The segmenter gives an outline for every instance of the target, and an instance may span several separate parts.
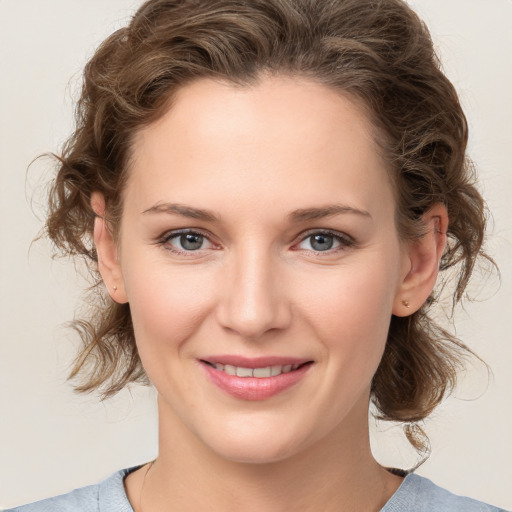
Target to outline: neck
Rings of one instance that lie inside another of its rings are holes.
[[[126,484],[129,498],[136,512],[218,510],[229,512],[237,510],[279,512],[291,510],[310,511],[379,511],[401,483],[401,479],[389,473],[376,463],[371,453],[367,429],[349,428],[331,433],[300,452],[282,460],[260,463],[250,463],[227,460],[207,448],[183,425],[168,415],[160,404],[160,430],[159,455],[145,480],[146,467],[131,475]],[[138,494],[143,490],[142,499]]]

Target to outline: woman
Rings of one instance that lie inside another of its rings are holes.
[[[159,394],[159,456],[146,466],[120,471],[104,483],[19,510],[252,510],[493,510],[497,508],[451,494],[419,476],[381,467],[372,457],[368,437],[368,410],[370,399],[382,419],[404,422],[407,437],[421,453],[427,444],[417,423],[430,414],[455,383],[455,372],[468,349],[428,317],[439,270],[458,269],[454,301],[460,300],[482,247],[485,223],[483,200],[473,185],[465,149],[468,129],[454,89],[439,69],[427,31],[411,10],[399,0],[315,2],[306,0],[175,2],[157,0],[144,3],[128,26],[107,39],[87,65],[76,130],[65,149],[51,195],[47,228],[50,238],[68,253],[84,255],[98,272],[106,297],[95,315],[79,324],[84,345],[73,372],[82,391],[98,389],[110,397],[130,382],[150,380]]]

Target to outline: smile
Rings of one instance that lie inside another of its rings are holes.
[[[270,358],[248,359],[231,356],[225,356],[217,358],[200,359],[199,361],[208,379],[217,388],[235,398],[250,401],[268,399],[298,384],[304,377],[313,365],[313,361],[284,358]]]
[[[267,367],[250,368],[225,364],[217,363],[213,366],[218,370],[224,372],[229,375],[245,378],[251,377],[256,378],[267,378],[276,376],[296,370],[302,365],[298,364],[294,364],[266,366]]]

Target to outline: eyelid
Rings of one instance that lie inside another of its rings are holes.
[[[206,250],[215,249],[220,246],[211,239],[213,238],[211,234],[199,228],[182,228],[168,231],[159,237],[157,243],[169,251],[176,254],[190,256],[197,255]],[[205,249],[199,249],[194,251],[180,250],[170,246],[169,242],[173,239],[185,234],[193,234],[201,236],[212,246]]]
[[[176,254],[183,254],[189,256],[203,252],[205,250],[218,249],[220,246],[212,240],[213,236],[212,234],[200,228],[183,228],[172,230],[166,232],[158,238],[157,242],[167,250]],[[335,248],[324,251],[305,250],[320,255],[323,253],[326,255],[345,250],[349,248],[357,245],[357,241],[351,236],[346,233],[330,229],[320,228],[313,228],[299,234],[292,246],[292,250],[301,250],[297,246],[312,236],[316,234],[330,236],[336,239],[341,245]],[[170,240],[184,234],[195,234],[204,237],[212,247],[205,249],[200,249],[193,251],[180,250],[175,248],[169,248],[168,244]]]
[[[314,235],[326,235],[335,238],[340,244],[340,246],[336,248],[324,251],[306,250],[309,252],[313,252],[320,255],[324,254],[328,255],[336,252],[345,250],[358,244],[357,241],[351,236],[345,233],[329,229],[315,228],[317,229],[311,229],[304,232],[299,235],[297,242],[294,243],[293,247],[296,251],[301,249],[295,249],[299,244]]]

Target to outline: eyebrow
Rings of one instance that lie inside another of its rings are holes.
[[[299,209],[292,212],[288,216],[290,222],[295,222],[315,220],[342,214],[354,214],[369,218],[372,218],[371,214],[367,211],[345,205],[337,204],[333,204],[322,207]]]
[[[355,214],[372,219],[371,215],[368,211],[341,204],[334,204],[321,207],[317,207],[301,209],[296,210],[287,215],[289,223],[316,220],[342,214]],[[189,218],[210,222],[219,221],[219,218],[211,211],[174,203],[158,203],[142,212],[142,214],[154,214],[163,213],[173,215],[177,215]]]
[[[159,203],[143,211],[142,214],[150,214],[161,213],[172,214],[204,221],[212,222],[220,220],[216,215],[209,211],[179,204],[169,203]]]

